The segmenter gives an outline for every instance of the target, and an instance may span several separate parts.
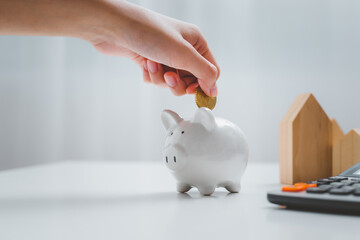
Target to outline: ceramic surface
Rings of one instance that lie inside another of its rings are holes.
[[[170,110],[163,110],[161,118],[164,126],[167,132],[165,147],[163,151],[163,160],[165,164],[172,172],[177,181],[177,192],[188,192],[192,187],[196,187],[202,195],[211,195],[214,191],[216,187],[224,187],[230,192],[239,192],[240,188],[240,180],[246,168],[249,153],[247,140],[241,129],[234,124],[224,119],[215,117],[212,111],[207,108],[199,108],[192,120],[185,120],[176,113]]]

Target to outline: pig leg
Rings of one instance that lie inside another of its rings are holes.
[[[206,195],[207,196],[212,194],[215,190],[215,186],[200,186],[202,187],[198,187],[199,192],[203,195]]]
[[[228,183],[224,186],[229,192],[234,193],[238,193],[240,190],[240,183],[233,182],[229,182],[231,183]]]
[[[182,183],[177,183],[177,191],[181,193],[184,193],[190,190],[191,188],[192,187],[188,184]]]

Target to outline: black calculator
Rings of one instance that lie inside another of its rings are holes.
[[[314,211],[321,211],[340,212],[356,214],[360,214],[360,162],[353,166],[337,176],[330,177],[325,179],[321,179],[310,182],[307,182],[308,186],[312,186],[296,192],[283,191],[282,189],[271,191],[267,193],[267,198],[269,202],[290,208]]]

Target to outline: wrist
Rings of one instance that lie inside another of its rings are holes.
[[[95,45],[102,42],[115,42],[121,45],[125,43],[130,35],[137,30],[131,25],[134,25],[134,21],[131,16],[135,14],[131,11],[133,6],[125,1],[99,0],[101,1],[91,1],[92,7],[91,5],[82,18],[77,19],[77,29],[73,33],[73,37],[81,38],[90,42]]]
[[[76,36],[90,42],[94,45],[104,42],[110,43],[116,43],[116,45],[135,51],[143,48],[146,43],[153,41],[158,41],[158,34],[161,34],[158,28],[162,25],[159,15],[137,5],[124,1],[100,0],[102,1],[95,2],[99,4],[96,9],[98,17],[94,18],[89,22],[83,24],[83,30],[79,31],[80,35]],[[157,37],[152,36],[157,34]]]
[[[86,40],[92,43],[96,43],[97,41],[101,41],[108,38],[114,34],[114,27],[116,26],[121,28],[123,24],[122,16],[117,13],[112,3],[106,0],[70,0],[70,6],[69,7],[74,9],[68,9],[66,10],[69,16],[67,20],[63,21],[64,23],[64,35],[67,36],[74,37]]]

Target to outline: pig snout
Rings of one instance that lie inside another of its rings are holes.
[[[175,171],[179,170],[184,167],[186,159],[186,155],[185,151],[183,147],[177,144],[173,144],[175,145],[169,145],[169,146],[165,148],[164,153],[163,160],[164,160],[167,167],[172,170]]]

